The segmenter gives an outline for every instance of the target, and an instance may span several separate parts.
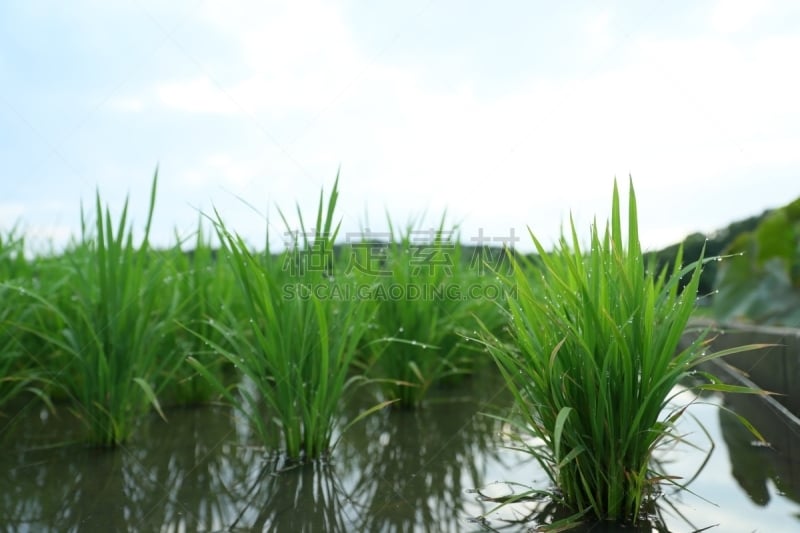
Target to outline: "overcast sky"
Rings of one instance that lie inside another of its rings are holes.
[[[340,167],[342,232],[386,229],[385,212],[399,225],[426,211],[429,227],[447,210],[450,221],[461,224],[463,238],[526,233],[527,226],[548,242],[572,211],[582,227],[608,216],[613,180],[633,178],[639,200],[642,244],[652,249],[788,202],[800,193],[800,1],[463,1],[459,0],[238,2],[73,0],[0,2],[0,232],[18,223],[33,242],[61,244],[79,232],[81,200],[90,207],[97,187],[116,213],[128,193],[137,229],[143,227],[151,177],[158,164],[160,183],[155,218],[155,241],[166,245],[195,231],[199,214],[217,208],[230,226],[255,244],[264,242],[265,214],[270,213],[272,242],[281,242],[284,232],[273,206],[292,212],[297,200],[311,219],[321,186],[329,189]]]

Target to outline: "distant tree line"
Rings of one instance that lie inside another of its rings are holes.
[[[683,263],[688,264],[699,259],[705,246],[704,257],[712,257],[722,255],[732,242],[740,235],[754,230],[773,210],[766,210],[760,215],[750,217],[730,224],[724,228],[708,234],[697,232],[690,234],[682,242],[671,245],[657,251],[647,253],[647,257],[654,256],[658,269],[673,265],[680,245],[683,244]],[[698,293],[704,295],[713,293],[718,269],[718,262],[713,261],[706,264],[702,273]]]
[[[769,209],[761,214],[736,221],[723,228],[708,234],[697,232],[688,235],[682,242],[676,243],[659,250],[645,253],[646,259],[650,260],[654,256],[658,271],[667,266],[671,268],[676,259],[679,246],[683,244],[683,265],[699,260],[705,246],[704,257],[712,257],[724,254],[734,240],[743,233],[754,231],[767,216],[775,210]],[[702,295],[713,294],[718,268],[718,262],[712,261],[706,264],[702,273],[698,292]],[[459,262],[468,263],[474,262],[474,258],[481,255],[481,247],[470,245],[460,245]],[[353,244],[341,244],[337,243],[332,250],[334,260],[338,262],[346,258],[352,252]],[[362,247],[385,248],[390,244],[386,241],[376,240],[367,240],[358,245]],[[489,247],[490,255],[495,259],[503,254],[501,247]],[[536,253],[523,254],[535,264],[539,263]],[[411,245],[410,248],[423,248],[431,245]],[[184,252],[191,257],[195,250],[188,250]],[[217,250],[213,248],[211,257],[216,258]],[[502,265],[507,268],[507,263]]]

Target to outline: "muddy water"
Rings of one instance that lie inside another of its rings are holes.
[[[544,503],[528,502],[490,513],[482,524],[474,518],[496,506],[481,499],[476,487],[486,495],[504,495],[516,489],[512,482],[545,489],[547,479],[529,457],[502,448],[501,423],[480,413],[507,411],[510,402],[497,378],[486,377],[438,392],[426,407],[416,412],[384,411],[365,420],[345,434],[328,462],[293,467],[268,454],[254,442],[247,426],[223,406],[170,410],[168,424],[155,417],[145,420],[131,443],[112,451],[90,449],[78,444],[52,445],[79,434],[66,412],[56,418],[36,408],[26,408],[0,444],[0,531],[308,531],[479,531],[491,528],[506,531],[525,531],[536,523],[506,523],[539,512],[542,518],[550,513]],[[688,410],[700,423],[684,416],[683,430],[700,451],[683,444],[658,454],[670,473],[690,479],[705,461],[705,467],[689,487],[696,494],[666,490],[658,505],[663,520],[671,531],[692,531],[712,526],[710,532],[800,531],[800,431],[758,398],[710,398]],[[720,404],[749,416],[772,446],[758,446]],[[351,413],[369,403],[369,399],[348,407]],[[710,444],[699,423],[705,427],[715,445],[708,455]]]

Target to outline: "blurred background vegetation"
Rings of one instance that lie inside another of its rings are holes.
[[[706,257],[721,256],[721,260],[707,263],[701,279],[699,294],[709,296],[700,300],[712,317],[722,322],[741,321],[762,324],[800,327],[800,197],[782,207],[765,211],[761,214],[731,223],[726,227],[709,234],[693,233],[683,240],[684,262],[691,262],[700,257],[704,247]],[[652,253],[660,267],[674,262],[680,242]]]

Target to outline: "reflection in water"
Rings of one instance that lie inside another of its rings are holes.
[[[760,445],[734,415],[724,410],[719,411],[720,422],[723,438],[728,448],[731,461],[731,474],[753,502],[765,507],[770,500],[769,480],[773,483],[781,495],[794,501],[800,503],[800,427],[792,423],[761,398],[741,395],[727,395],[723,404],[751,421],[770,446]]]
[[[349,498],[330,465],[319,462],[291,467],[283,464],[282,458],[276,457],[263,466],[259,477],[255,479],[247,493],[239,495],[241,502],[246,503],[234,519],[227,522],[227,527],[233,529],[241,527],[257,531],[317,532],[322,531],[353,531],[352,513],[348,512]]]
[[[466,490],[482,484],[487,466],[494,458],[496,422],[477,413],[489,407],[475,398],[494,398],[502,386],[494,379],[442,392],[442,398],[417,411],[383,411],[355,426],[342,439],[329,464],[286,465],[280,456],[269,455],[246,440],[249,434],[225,407],[207,407],[169,412],[169,425],[154,418],[143,423],[133,443],[114,450],[98,450],[77,445],[43,448],[38,446],[43,435],[49,435],[52,443],[63,433],[68,417],[42,422],[32,417],[30,423],[41,427],[5,444],[0,459],[1,484],[8,488],[0,492],[0,523],[13,531],[70,531],[93,530],[134,531],[208,531],[225,529],[267,531],[463,531],[468,517]],[[375,401],[366,398],[349,409],[362,409]]]
[[[226,409],[207,408],[171,413],[173,422],[169,427],[155,421],[142,427],[141,444],[110,451],[76,445],[47,449],[19,446],[13,450],[4,451],[0,468],[6,475],[3,485],[14,488],[0,494],[0,521],[14,530],[55,531],[101,530],[118,531],[152,530],[184,524],[189,530],[213,528],[213,524],[221,524],[229,504],[221,491],[225,479],[239,476],[249,468],[240,461],[230,461],[222,445],[233,431],[233,423]],[[213,424],[205,423],[212,418]]]
[[[354,499],[360,502],[360,531],[409,531],[424,525],[432,531],[463,531],[471,514],[466,507],[469,501],[467,491],[483,483],[488,461],[497,461],[497,422],[478,411],[487,407],[474,399],[449,399],[440,397],[438,402],[416,410],[387,410],[365,421],[361,427],[353,428],[343,443],[342,451],[349,473],[342,474],[351,482]],[[496,397],[501,387],[495,381],[498,387],[488,392],[487,398]]]
[[[173,410],[166,425],[156,417],[144,421],[131,445],[114,450],[97,450],[75,445],[44,448],[73,427],[69,416],[42,418],[35,412],[0,447],[0,531],[303,531],[479,531],[488,527],[520,532],[533,524],[503,523],[510,510],[490,514],[485,524],[469,520],[496,507],[496,502],[482,501],[475,488],[487,495],[493,487],[508,490],[508,481],[545,488],[542,474],[529,458],[503,449],[499,423],[479,412],[505,412],[510,403],[497,379],[481,378],[437,393],[426,406],[417,411],[385,410],[360,422],[345,434],[329,462],[294,466],[252,444],[247,428],[224,407]],[[707,427],[720,415],[724,439],[733,462],[733,478],[762,506],[770,499],[767,484],[774,483],[787,498],[774,498],[760,513],[747,510],[768,531],[776,504],[789,499],[798,501],[800,472],[794,453],[800,448],[799,437],[751,398],[733,395],[725,404],[753,419],[775,450],[753,448],[746,430],[715,409]],[[546,499],[517,508],[516,519],[532,514],[540,524],[561,515]],[[725,526],[725,515],[709,517],[711,507],[701,510],[700,524],[721,523],[720,531],[739,531],[736,516]],[[356,412],[376,402],[366,396],[351,405],[343,416],[352,419]],[[714,479],[724,474],[720,487],[735,484],[719,466],[702,475]],[[676,503],[677,512],[695,509],[702,500],[689,498]],[[716,500],[721,509],[736,510],[742,503]],[[675,520],[672,531],[687,531],[686,521]],[[707,488],[697,488],[712,498],[720,497]]]

